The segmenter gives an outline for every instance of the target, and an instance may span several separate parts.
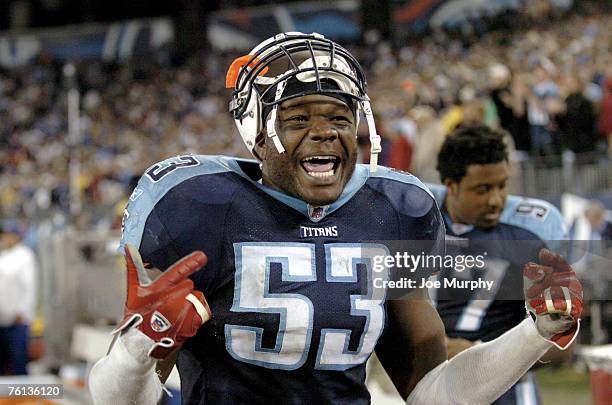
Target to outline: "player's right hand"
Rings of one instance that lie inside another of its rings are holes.
[[[181,346],[187,338],[193,336],[203,323],[207,322],[211,316],[211,312],[202,292],[195,290],[193,282],[188,277],[207,263],[207,257],[202,251],[196,251],[180,259],[155,280],[145,284],[141,284],[141,280],[147,280],[146,271],[137,249],[130,245],[125,244],[125,254],[127,273],[127,296],[124,312],[124,317],[120,325],[113,333],[122,331],[129,327],[135,327],[155,342],[149,351],[149,356],[157,358],[164,358],[174,349]]]
[[[573,341],[578,334],[583,304],[583,288],[571,267],[563,257],[546,249],[542,249],[539,254],[539,263],[528,262],[523,268],[524,288],[527,311],[533,315],[539,334],[549,340],[562,350],[567,348]]]

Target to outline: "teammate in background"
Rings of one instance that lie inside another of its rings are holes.
[[[575,336],[581,305],[581,288],[565,261],[545,251],[540,257],[544,265],[532,265],[524,274],[534,284],[527,292],[528,304],[535,315],[495,341],[475,347],[447,362],[444,328],[424,289],[414,290],[402,300],[385,300],[385,289],[374,289],[371,256],[389,253],[386,245],[362,243],[368,240],[419,240],[429,242],[431,255],[444,252],[444,224],[433,197],[417,179],[376,165],[379,146],[362,67],[344,48],[318,34],[285,33],[266,40],[245,57],[238,58],[229,69],[226,84],[234,90],[230,108],[243,139],[258,161],[199,155],[179,156],[154,165],[145,172],[126,209],[122,242],[127,257],[128,291],[125,315],[112,351],[91,370],[90,387],[95,404],[154,403],[161,394],[161,382],[154,370],[158,359],[163,359],[161,369],[173,362],[171,351],[177,349],[183,404],[285,403],[338,403],[365,404],[371,401],[365,385],[365,362],[375,349],[400,394],[411,404],[488,404],[515,382],[555,342],[564,345]],[[356,129],[360,113],[367,119],[372,147],[370,166],[356,165],[357,148]],[[560,298],[542,299],[551,288],[571,292],[571,305]],[[151,282],[147,267],[168,270]]]
[[[469,273],[475,278],[482,276],[494,283],[491,291],[456,292],[439,298],[437,309],[445,325],[449,358],[470,347],[476,342],[491,341],[523,321],[525,308],[523,300],[518,298],[516,291],[521,291],[523,278],[522,269],[526,262],[536,260],[539,250],[549,242],[567,239],[563,218],[557,209],[545,201],[508,195],[509,161],[503,134],[484,126],[459,129],[447,137],[439,152],[437,166],[443,186],[429,185],[441,208],[448,237],[455,239],[468,239],[487,251],[485,271],[476,270]],[[532,376],[529,372],[524,378],[498,400],[494,404],[538,404],[538,397]],[[538,364],[563,361],[569,358],[570,350],[563,351],[553,348],[541,360]],[[445,270],[438,277],[462,277],[452,270]]]

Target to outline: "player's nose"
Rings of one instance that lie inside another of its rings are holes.
[[[315,119],[312,125],[308,134],[309,138],[310,139],[317,142],[329,141],[333,141],[337,139],[339,135],[337,130],[333,124],[326,119],[320,118],[322,119]]]
[[[502,208],[504,204],[504,192],[496,188],[494,188],[489,195],[489,200],[488,202],[489,206],[496,208]]]

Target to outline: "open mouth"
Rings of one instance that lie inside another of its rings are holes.
[[[300,161],[301,165],[308,175],[317,178],[323,178],[332,177],[336,172],[341,162],[339,157],[331,155],[315,155],[304,158]]]

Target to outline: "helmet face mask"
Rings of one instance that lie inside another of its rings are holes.
[[[277,107],[285,101],[293,98],[314,94],[320,94],[338,98],[350,106],[358,120],[360,110],[367,116],[374,153],[378,153],[380,141],[375,131],[373,118],[368,116],[371,112],[366,91],[367,84],[363,70],[355,58],[344,48],[319,34],[307,34],[291,32],[279,34],[263,42],[251,51],[249,55],[237,59],[231,66],[226,79],[226,85],[234,88],[230,108],[239,131],[248,149],[253,152],[256,138],[261,132],[265,121],[267,135],[272,139],[279,153],[284,153],[284,148],[276,133],[275,124]]]

